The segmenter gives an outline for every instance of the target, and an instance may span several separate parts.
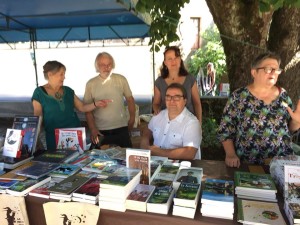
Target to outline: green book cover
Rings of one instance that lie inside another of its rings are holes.
[[[183,199],[194,200],[196,198],[199,188],[200,188],[200,184],[186,183],[181,183],[176,193],[176,198]]]
[[[156,187],[154,191],[149,199],[148,203],[158,203],[160,204],[167,203],[169,199],[172,192],[172,187]]]
[[[276,190],[276,187],[274,182],[270,174],[266,174],[252,173],[248,172],[236,171],[234,175],[235,186],[237,187],[257,189],[268,190]]]

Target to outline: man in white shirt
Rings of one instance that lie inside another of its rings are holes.
[[[186,91],[182,85],[174,82],[173,84],[169,85],[166,91],[166,109],[162,111],[151,119],[147,128],[143,132],[140,147],[143,149],[150,149],[152,155],[164,156],[173,159],[189,160],[196,159],[200,159],[200,146],[202,138],[202,133],[200,124],[197,118],[185,108],[186,102]],[[153,145],[149,144],[153,138]]]

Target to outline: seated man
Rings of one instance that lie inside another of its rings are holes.
[[[152,155],[162,156],[174,159],[190,160],[195,159],[200,159],[200,146],[202,138],[202,133],[200,124],[197,118],[190,112],[189,112],[185,106],[186,102],[186,91],[182,85],[177,83],[173,83],[168,86],[165,99],[166,103],[166,109],[162,111],[151,119],[147,128],[143,132],[140,147],[143,149],[150,149]],[[154,139],[153,145],[150,145],[150,140]]]

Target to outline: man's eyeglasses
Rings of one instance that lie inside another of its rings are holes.
[[[274,73],[278,75],[281,74],[282,70],[283,69],[278,68],[280,69],[276,69],[269,67],[259,67],[261,68],[256,68],[256,70],[263,69],[266,74],[269,74]]]
[[[104,68],[111,68],[112,66],[112,64],[100,64],[99,67]]]
[[[183,95],[173,95],[175,96],[166,95],[165,98],[166,101],[171,101],[173,99],[175,101],[179,101],[182,97],[183,99]]]

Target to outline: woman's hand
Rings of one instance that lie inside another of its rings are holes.
[[[240,160],[239,157],[235,154],[231,154],[233,155],[226,154],[225,160],[225,164],[230,167],[235,167],[239,168],[240,164]]]

